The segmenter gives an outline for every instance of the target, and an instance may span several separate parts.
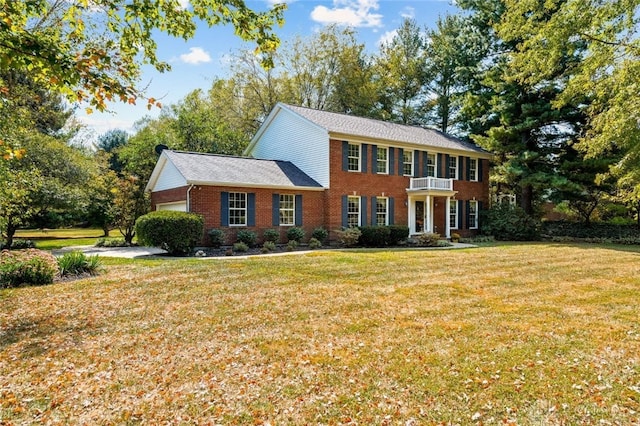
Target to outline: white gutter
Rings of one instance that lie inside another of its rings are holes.
[[[186,195],[186,206],[187,212],[191,212],[190,199],[190,193],[192,189],[195,185],[191,184],[187,190]]]

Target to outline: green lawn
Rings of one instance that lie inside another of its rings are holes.
[[[27,230],[18,230],[15,236],[16,239],[28,239],[34,241],[38,249],[47,250],[58,249],[69,246],[94,245],[98,239],[103,235],[102,229],[88,228],[64,228],[60,229],[41,230],[39,229]],[[118,230],[111,230],[109,234],[110,238],[123,238]]]
[[[251,258],[247,260],[106,260],[107,272],[98,277],[47,286],[0,291],[0,423],[89,424],[391,424],[537,424],[638,424],[640,420],[640,248],[608,246],[533,244],[508,244],[452,251],[321,251],[299,256]]]

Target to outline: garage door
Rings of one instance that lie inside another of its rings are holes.
[[[156,210],[161,211],[161,210],[176,211],[186,212],[186,201],[182,201],[180,202],[167,203],[161,204],[157,204],[156,206]]]

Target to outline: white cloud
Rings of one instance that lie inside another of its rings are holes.
[[[283,4],[281,3],[291,4],[298,0],[265,0],[268,5],[272,7],[273,6],[277,4]]]
[[[190,3],[190,0],[178,0],[181,8],[185,10],[189,7]]]
[[[198,65],[202,63],[206,63],[211,62],[211,58],[209,54],[200,47],[191,47],[189,53],[180,55],[180,60],[185,63],[194,65]]]
[[[411,19],[415,18],[415,10],[414,8],[410,6],[406,6],[400,13],[401,17],[407,19]]]
[[[373,12],[379,9],[378,0],[333,0],[333,8],[328,8],[325,6],[316,6],[311,13],[311,19],[322,24],[340,24],[355,27],[381,27],[383,15]]]
[[[395,36],[396,36],[398,31],[396,30],[398,29],[394,30],[388,31],[383,34],[382,34],[377,43],[378,46],[381,46],[390,44]]]

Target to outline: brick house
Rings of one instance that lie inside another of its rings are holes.
[[[289,226],[302,226],[309,236],[314,228],[321,226],[330,231],[330,239],[335,230],[351,226],[399,224],[408,226],[411,234],[434,231],[448,238],[454,231],[465,237],[477,233],[479,212],[489,201],[488,164],[491,154],[474,145],[433,130],[293,106],[278,103],[251,141],[242,157],[180,152],[166,150],[162,152],[147,186],[155,210],[169,209],[195,212],[204,215],[206,229],[225,228],[231,243],[238,229],[255,230],[260,236],[265,228],[279,229],[283,238]]]

